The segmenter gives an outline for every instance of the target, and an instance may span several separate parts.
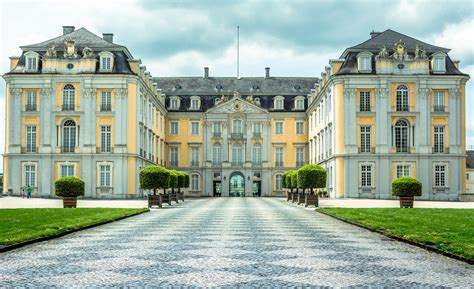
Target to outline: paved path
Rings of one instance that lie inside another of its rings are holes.
[[[295,286],[344,286],[429,287],[437,286],[456,287],[470,287],[474,282],[474,270],[472,266],[389,239],[320,214],[291,205],[277,199],[261,198],[218,198],[190,200],[177,206],[169,207],[92,229],[69,235],[62,238],[30,246],[0,255],[0,287],[21,286],[64,286],[68,287],[113,286],[170,286],[191,287],[198,286],[259,287],[265,285],[274,287]]]

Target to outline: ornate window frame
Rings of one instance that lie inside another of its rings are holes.
[[[37,72],[39,68],[39,55],[37,52],[31,51],[29,51],[24,54],[25,58],[25,71],[30,72]],[[30,59],[32,61],[31,64],[31,68],[29,63]]]
[[[364,51],[362,52],[361,52],[357,55],[358,71],[361,73],[368,73],[372,72],[372,53],[368,51]]]
[[[113,70],[114,64],[114,54],[108,51],[102,51],[98,54],[99,56],[99,61],[100,59],[99,66],[99,71],[104,72],[110,72]],[[107,58],[109,58],[108,63],[107,62]],[[105,68],[104,66],[105,64]]]

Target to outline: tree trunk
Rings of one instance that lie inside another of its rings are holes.
[[[313,195],[314,195],[313,188],[311,186],[310,191],[311,191],[310,194]]]
[[[154,188],[153,191],[153,195],[156,195],[156,188]]]

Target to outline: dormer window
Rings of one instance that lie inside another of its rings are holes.
[[[199,110],[200,108],[200,98],[197,96],[193,96],[191,97],[190,110]]]
[[[170,98],[169,109],[179,109],[180,105],[180,101],[179,97],[175,96]]]
[[[25,53],[25,66],[27,71],[34,72],[32,71],[36,72],[38,69],[38,64],[39,54],[35,52],[32,51],[28,51],[30,52]]]
[[[100,71],[112,71],[114,57],[112,53],[107,51],[103,51],[99,53],[100,61]]]
[[[294,105],[294,109],[297,110],[304,110],[304,97],[302,96],[297,96],[296,98],[295,96]]]
[[[357,55],[358,62],[358,68],[359,72],[366,73],[368,73],[372,71],[372,53],[368,52],[362,52]]]
[[[432,69],[434,73],[445,73],[446,71],[446,55],[443,53],[436,53],[433,55],[432,62]]]
[[[276,96],[274,99],[274,109],[277,110],[282,110],[284,107],[284,97],[282,96]]]

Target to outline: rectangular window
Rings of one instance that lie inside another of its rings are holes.
[[[102,63],[102,68],[100,69],[105,70],[110,70],[111,68],[111,58],[109,57],[104,57],[100,58],[102,59],[101,65]]]
[[[171,99],[170,102],[170,108],[173,109],[178,109],[178,99]]]
[[[194,110],[198,110],[199,108],[199,100],[197,99],[191,99],[191,109]]]
[[[275,166],[278,167],[283,167],[284,165],[284,148],[282,147],[276,147],[275,150]]]
[[[238,119],[234,119],[236,120],[233,120],[233,133],[242,133],[242,121]]]
[[[27,91],[26,101],[26,105],[25,110],[28,111],[36,111],[37,109],[37,102],[36,91]]]
[[[435,165],[435,177],[434,175],[435,181],[435,187],[446,187],[446,165]]]
[[[25,186],[36,187],[36,166],[34,165],[26,165],[24,166],[25,170]]]
[[[444,132],[445,130],[444,126],[435,126],[434,129],[434,153],[443,153],[444,151],[444,142],[445,136]]]
[[[199,122],[191,122],[191,134],[194,135],[199,135]]]
[[[361,165],[361,186],[364,187],[372,187],[372,165]]]
[[[397,165],[396,168],[396,178],[407,176],[411,176],[410,170],[411,172],[411,166],[409,165]]]
[[[111,91],[102,91],[101,96],[101,111],[111,111]]]
[[[364,112],[370,112],[371,110],[371,96],[370,91],[360,91],[359,96],[360,97],[359,102],[359,111]]]
[[[191,147],[191,166],[199,166],[199,147]]]
[[[213,125],[213,136],[216,137],[221,137],[221,124],[217,122],[214,122]]]
[[[275,122],[275,134],[283,134],[283,122]]]
[[[192,175],[191,176],[191,185],[190,187],[191,191],[198,191],[199,189],[199,176],[195,174],[194,174]]]
[[[30,70],[35,70],[33,71],[37,70],[37,58],[35,57],[27,57],[27,69]]]
[[[214,165],[220,165],[222,162],[222,146],[219,144],[214,144],[213,149],[213,153],[212,160]]]
[[[61,177],[70,176],[74,176],[74,165],[68,165],[64,164],[60,166],[61,170]]]
[[[305,165],[304,164],[304,158],[305,160],[304,153],[304,147],[297,147],[296,150],[296,165],[297,167]]]
[[[242,163],[242,147],[239,145],[233,145],[232,148],[232,163],[235,165],[241,165]]]
[[[370,153],[371,151],[371,126],[361,126],[360,129],[360,145],[361,145],[360,149],[361,153]]]
[[[36,126],[26,126],[26,152],[30,153],[35,152],[36,152]]]
[[[275,102],[275,109],[283,109],[284,104],[283,99],[276,99]]]
[[[178,166],[178,155],[179,157],[178,151],[178,147],[174,146],[173,146],[169,148],[170,152],[170,165],[173,166]]]
[[[371,57],[369,56],[362,56],[364,57],[360,57],[360,70],[365,71],[371,70]]]
[[[444,69],[444,58],[439,57],[435,57],[437,58],[434,58],[434,70],[437,71],[443,71]]]
[[[111,165],[101,165],[99,166],[100,170],[100,187],[111,187]]]
[[[304,122],[296,122],[296,134],[304,134]]]
[[[445,111],[444,104],[444,92],[440,91],[436,91],[434,94],[434,106],[433,111],[436,112],[443,112]]]
[[[256,133],[260,134],[262,131],[262,124],[260,123],[254,123],[253,126],[253,131],[254,135]]]
[[[261,165],[262,161],[262,146],[259,144],[254,144],[253,148],[252,149],[252,163],[255,165]]]
[[[304,100],[302,99],[297,99],[296,102],[295,108],[298,110],[300,110],[304,109]]]
[[[278,191],[282,190],[282,175],[278,174],[275,177],[275,190]]]
[[[179,127],[178,122],[170,122],[170,133],[174,135],[177,135],[179,130]]]
[[[111,126],[109,125],[104,125],[106,126],[101,126],[101,152],[111,152]]]

